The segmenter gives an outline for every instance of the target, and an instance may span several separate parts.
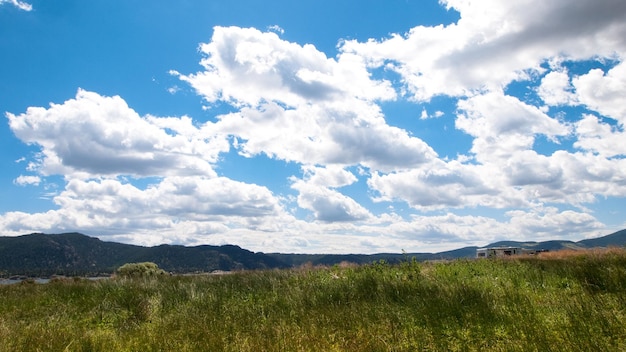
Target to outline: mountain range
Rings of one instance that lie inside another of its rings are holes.
[[[78,233],[48,234],[34,233],[15,237],[0,237],[0,277],[19,275],[46,277],[52,275],[82,276],[93,275],[107,275],[113,273],[116,268],[126,263],[137,262],[153,262],[166,271],[180,273],[284,268],[295,267],[309,263],[313,265],[333,265],[343,262],[363,264],[381,260],[393,263],[412,258],[419,261],[430,260],[445,260],[475,257],[477,247],[473,246],[437,253],[400,253],[358,254],[294,254],[253,252],[234,245],[213,246],[205,245],[191,247],[178,245],[163,245],[148,247],[104,241]],[[538,242],[501,241],[490,244],[485,247],[509,246],[553,251],[564,249],[583,249],[614,246],[626,247],[626,229],[602,237],[582,240],[577,242],[561,240]]]

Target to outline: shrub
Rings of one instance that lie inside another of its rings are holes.
[[[120,276],[125,277],[150,277],[162,275],[166,275],[166,272],[158,267],[158,265],[152,262],[143,262],[139,263],[128,263],[121,266],[115,272]]]

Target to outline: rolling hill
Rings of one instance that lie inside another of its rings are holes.
[[[348,262],[360,264],[373,262],[381,259],[393,263],[401,261],[413,257],[419,261],[428,260],[449,260],[463,258],[474,258],[476,255],[476,250],[483,247],[469,246],[453,250],[435,253],[376,254],[370,255],[359,254],[341,255],[317,254],[319,255],[303,254],[290,254],[274,253],[268,254],[292,266],[301,265],[308,262],[314,265],[332,265],[344,262]],[[617,246],[621,247],[626,246],[626,229],[602,237],[583,240],[576,242],[564,240],[554,240],[539,242],[529,241],[525,242],[515,241],[500,241],[488,244],[484,247],[518,247],[529,249],[555,251],[565,249],[572,249],[579,250],[597,247],[602,247]]]
[[[14,237],[0,237],[0,277],[15,275],[40,276],[60,275],[77,276],[107,274],[114,272],[116,268],[126,263],[151,261],[168,272],[180,273],[262,269],[295,267],[308,263],[315,265],[334,265],[343,262],[362,264],[382,260],[393,263],[412,258],[419,260],[443,260],[474,257],[478,247],[465,247],[450,251],[435,253],[412,253],[346,254],[342,255],[324,254],[313,254],[255,253],[233,245],[215,246],[204,245],[191,247],[176,245],[162,245],[151,247],[138,246],[104,241],[78,233],[50,234],[35,233]],[[598,247],[618,246],[622,247],[626,245],[626,229],[598,238],[582,240],[577,242],[561,240],[538,242],[499,241],[484,247],[508,246],[555,251],[562,249],[582,249]]]
[[[246,269],[281,268],[286,267],[284,263],[261,253],[254,253],[233,245],[217,246],[201,246],[189,247],[174,245],[161,245],[153,247],[147,247],[102,241],[79,233],[49,234],[37,233],[14,237],[0,237],[0,275],[8,276],[13,275],[41,276],[58,275],[92,275],[112,273],[116,268],[126,263],[150,261],[167,271],[179,273],[239,270]]]

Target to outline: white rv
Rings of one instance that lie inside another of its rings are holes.
[[[515,255],[519,255],[527,252],[522,249],[523,248],[517,247],[490,247],[488,248],[482,248],[478,249],[476,254],[477,258],[484,258],[503,257]]]

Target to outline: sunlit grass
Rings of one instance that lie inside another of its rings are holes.
[[[382,263],[363,266],[307,267],[291,270],[241,272],[217,276],[180,276],[137,279],[120,278],[94,282],[86,280],[57,280],[45,285],[28,283],[0,287],[0,351],[356,351],[569,351],[626,351],[626,251],[620,250],[528,257],[506,260],[461,260],[442,263],[419,263],[411,260],[395,266]]]

